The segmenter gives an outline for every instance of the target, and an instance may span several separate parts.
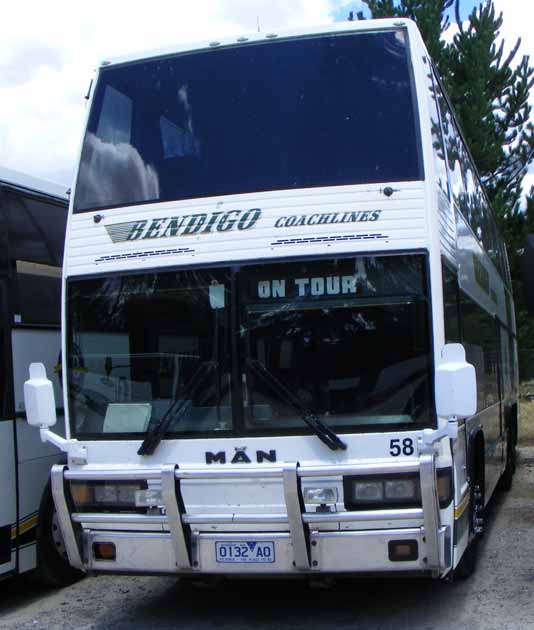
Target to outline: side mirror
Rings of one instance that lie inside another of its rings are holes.
[[[442,360],[436,370],[435,382],[436,398],[436,409],[437,415],[448,419],[453,418],[460,419],[475,415],[477,408],[477,391],[476,374],[474,366],[466,362],[464,347],[460,344],[445,344],[442,353]]]
[[[54,392],[52,382],[47,378],[45,366],[41,363],[31,363],[29,369],[30,379],[24,383],[24,396],[28,425],[44,428],[48,428],[56,424],[56,408]]]

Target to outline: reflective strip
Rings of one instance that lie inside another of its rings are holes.
[[[18,528],[18,536],[26,532],[37,525],[38,519],[38,514],[36,513],[22,520]],[[11,538],[13,539],[17,537],[17,526],[13,525],[11,529]]]
[[[459,519],[469,504],[470,502],[470,494],[468,491],[458,506],[455,507],[454,512],[454,517],[455,519]]]

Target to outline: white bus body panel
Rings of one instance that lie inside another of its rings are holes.
[[[346,252],[357,253],[417,249],[428,245],[428,232],[425,208],[425,190],[422,182],[347,186],[269,192],[150,204],[143,206],[142,211],[136,206],[70,215],[65,276],[183,266],[228,263],[234,261],[273,259],[278,257],[332,255]],[[141,221],[146,221],[144,235],[154,222],[162,219],[161,228],[152,232],[158,236],[125,240]],[[218,232],[215,225],[206,233],[207,225],[215,214],[222,218],[228,212],[226,225],[235,220],[231,229]],[[256,209],[261,212],[251,228],[239,229],[237,224],[246,212]],[[168,232],[171,217],[188,217],[176,236],[159,237]],[[190,235],[181,235],[190,220],[203,221],[202,228]],[[297,223],[311,221],[309,225],[284,226],[293,220]],[[395,191],[389,198],[382,191],[389,186]],[[98,223],[93,219],[96,215],[103,217]]]
[[[27,424],[25,417],[16,418],[18,479],[19,495],[19,553],[18,570],[20,574],[36,567],[36,530],[38,522],[38,514],[44,489],[48,481],[51,466],[57,463],[62,457],[51,443],[41,441],[38,429]],[[60,351],[60,329],[17,328],[12,330],[11,338],[15,410],[20,414],[25,412],[23,389],[24,382],[27,378],[30,362],[37,361],[44,363],[53,384],[57,403],[62,401],[62,393],[57,370]],[[59,435],[64,435],[64,419],[61,414],[54,429]]]

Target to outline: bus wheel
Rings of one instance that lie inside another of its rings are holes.
[[[483,493],[479,484],[475,484],[472,488],[471,493],[470,508],[470,541],[459,563],[454,571],[454,578],[459,579],[465,579],[471,576],[475,572],[477,561],[479,540],[482,536],[484,531],[484,521],[483,516],[484,506]]]
[[[67,586],[80,579],[84,574],[80,571],[72,568],[69,564],[58,521],[52,497],[50,482],[44,492],[39,511],[39,521],[37,531],[37,567],[34,573],[36,580],[42,584],[55,587]]]

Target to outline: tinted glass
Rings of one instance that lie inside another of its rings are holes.
[[[40,274],[18,273],[16,279],[17,287],[16,296],[13,296],[14,324],[33,324],[59,326],[61,319],[61,275],[51,277]]]
[[[502,396],[505,401],[512,400],[513,396],[512,383],[513,383],[512,364],[512,354],[510,344],[510,337],[508,331],[502,326],[499,327],[501,350],[501,381],[503,396]]]
[[[429,101],[429,105],[431,130],[437,181],[438,185],[448,197],[449,195],[449,189],[447,175],[446,160],[446,149],[440,119],[437,91],[436,92],[437,82],[431,69],[429,69],[427,76],[427,97]]]
[[[499,338],[496,320],[488,313],[474,302],[471,298],[462,292],[460,301],[463,341],[466,352],[466,358],[468,362],[475,366],[477,379],[478,401],[477,407],[479,411],[499,401],[499,373],[498,366],[500,358]]]
[[[121,433],[139,433],[156,423],[175,405],[182,408],[170,431],[223,431],[231,428],[228,329],[228,301],[226,297],[225,276],[219,272],[204,271],[139,275],[80,281],[71,284],[69,294],[69,366],[68,379],[71,418],[78,434]]]
[[[499,234],[494,216],[471,158],[453,116],[448,103],[438,85],[436,85],[440,110],[443,123],[448,167],[454,201],[476,236],[480,241],[504,280],[510,284],[503,242]]]
[[[443,273],[443,285],[444,317],[445,343],[457,343],[461,342],[459,319],[459,309],[457,276],[443,263],[442,271]]]
[[[13,395],[12,367],[8,349],[8,337],[10,330],[6,323],[6,317],[8,306],[8,285],[6,277],[0,277],[0,313],[4,314],[0,321],[0,422],[7,419],[11,420],[14,416]],[[1,191],[0,193],[0,202],[1,200]]]
[[[67,203],[43,197],[34,196],[8,189],[4,196],[4,210],[9,242],[9,256],[12,268],[17,271],[14,280],[14,289],[10,296],[10,304],[14,317],[14,324],[27,324],[60,325],[61,268],[62,264],[67,216]]]
[[[141,434],[154,427],[169,412],[174,415],[168,432],[175,435],[225,433],[236,435],[285,430],[301,433],[308,431],[302,417],[304,408],[332,426],[348,430],[354,426],[431,425],[433,418],[431,403],[431,362],[424,256],[394,256],[347,258],[322,261],[247,266],[232,270],[217,269],[122,276],[69,282],[68,294],[69,396],[71,419],[76,435]],[[284,396],[283,388],[293,391],[293,404]],[[295,409],[295,397],[299,400],[300,410]]]
[[[99,207],[277,189],[422,179],[406,37],[403,31],[349,35],[335,35],[251,45],[180,55],[101,70],[84,144],[75,202],[75,212]]]
[[[245,420],[247,429],[258,431],[280,427],[298,427],[303,424],[299,408],[289,404],[282,388],[287,388],[305,409],[333,427],[348,427],[357,425],[406,424],[428,421],[430,415],[430,360],[427,305],[424,296],[424,259],[420,257],[364,258],[321,262],[274,265],[253,268],[242,279],[242,296],[247,301],[243,308],[241,332],[246,382]]]
[[[67,203],[62,204],[57,201],[23,195],[14,191],[8,191],[5,197],[10,244],[10,257],[12,261],[20,260],[58,267],[62,265],[67,215]]]

